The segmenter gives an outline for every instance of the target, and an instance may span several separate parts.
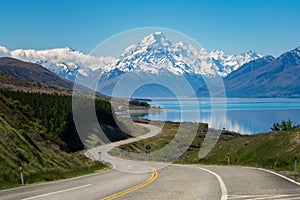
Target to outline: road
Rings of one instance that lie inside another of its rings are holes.
[[[262,169],[234,166],[230,166],[170,165],[152,162],[144,162],[128,161],[110,156],[107,151],[115,146],[140,139],[135,138],[126,141],[122,141],[114,144],[98,147],[89,151],[88,155],[94,157],[95,159],[99,158],[99,152],[101,152],[101,159],[107,162],[111,162],[115,169],[90,175],[59,181],[32,185],[6,190],[0,191],[0,199],[22,199],[26,200],[33,199],[53,200],[68,199],[76,200],[83,199],[101,199],[116,194],[121,199],[205,199],[212,200],[216,199],[220,200],[231,199],[250,199],[254,200],[267,199],[300,199],[300,184],[287,179],[271,172]],[[148,126],[151,130],[149,134],[141,137],[143,138],[150,137],[158,133],[161,130],[155,127]]]

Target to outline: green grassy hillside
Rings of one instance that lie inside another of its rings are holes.
[[[79,138],[72,119],[72,97],[69,95],[47,94],[41,93],[30,93],[6,91],[1,91],[0,96],[0,188],[2,189],[20,184],[19,171],[19,166],[22,165],[24,169],[25,179],[25,183],[54,180],[81,174],[89,173],[87,170],[87,159],[84,155],[84,147],[82,142]],[[129,137],[117,128],[110,110],[110,105],[107,101],[97,100],[96,106],[96,110],[99,122],[106,132],[107,136],[114,140],[119,140]],[[90,172],[106,167],[103,163],[95,162]]]
[[[207,130],[200,124],[196,137],[185,153],[173,163],[192,164],[210,164],[227,165],[227,160],[228,154],[230,154],[231,160],[231,164],[236,165],[241,165],[263,167],[279,170],[286,170],[293,171],[294,157],[298,154],[300,157],[300,131],[299,129],[288,131],[280,131],[254,135],[242,135],[224,130],[217,143],[209,154],[205,158],[199,159],[199,151]],[[129,152],[135,152],[144,153],[147,143],[151,146],[153,151],[161,148],[170,142],[177,133],[179,125],[178,123],[166,123],[161,133],[154,137],[123,146]],[[116,148],[112,153],[112,154],[119,155]],[[300,161],[298,161],[298,170],[300,170]],[[130,153],[124,155],[130,157]],[[180,140],[176,142],[180,145]],[[145,155],[141,157],[145,160]]]
[[[198,159],[199,147],[190,148],[177,162],[182,163],[196,163],[213,164],[226,165],[228,155],[230,155],[231,164],[236,165],[243,165],[259,167],[264,167],[279,170],[286,170],[293,171],[294,158],[297,154],[300,155],[300,130],[293,130],[291,131],[273,132],[247,136],[241,135],[237,135],[228,140],[220,140],[209,154],[204,159]],[[299,161],[298,170],[300,170],[300,162]]]

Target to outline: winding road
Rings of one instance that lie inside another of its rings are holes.
[[[294,181],[273,172],[267,170],[255,168],[232,166],[211,166],[189,165],[168,165],[163,163],[130,161],[110,156],[107,152],[116,146],[154,136],[160,132],[159,128],[149,125],[143,125],[150,129],[149,133],[138,138],[134,138],[95,148],[88,151],[86,154],[94,159],[100,159],[113,165],[113,169],[89,175],[58,181],[31,185],[0,191],[0,200],[17,199],[27,200],[31,199],[56,200],[70,199],[74,200],[103,199],[134,199],[138,200],[143,199],[195,199],[220,200],[232,199],[239,200],[284,199],[289,200],[300,199],[300,184]]]

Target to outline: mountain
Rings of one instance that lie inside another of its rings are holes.
[[[0,56],[6,56],[32,62],[40,65],[64,78],[77,82],[110,96],[113,94],[116,84],[131,73],[133,82],[143,78],[146,80],[156,80],[163,75],[168,78],[172,85],[182,81],[182,77],[189,83],[196,92],[198,96],[208,96],[205,78],[211,78],[217,75],[223,77],[227,92],[228,97],[296,97],[299,89],[298,76],[298,71],[299,47],[276,58],[251,51],[238,55],[227,54],[222,51],[217,50],[207,51],[202,48],[198,49],[191,45],[180,42],[172,43],[161,31],[145,36],[140,42],[125,49],[123,53],[117,58],[111,57],[104,57],[89,55],[67,48],[63,48],[44,50],[25,50],[19,49],[11,51],[0,45]],[[146,90],[138,92],[140,96],[156,96],[163,97],[164,94],[171,94],[164,89],[153,85]],[[132,83],[127,82],[125,88]],[[179,83],[177,87],[182,87]]]
[[[232,71],[236,69],[243,64],[258,58],[263,57],[263,55],[251,51],[247,53],[239,55],[226,55],[224,52],[215,50],[208,53],[204,48],[197,49],[191,45],[180,42],[174,44],[165,37],[163,33],[159,32],[156,32],[147,36],[138,44],[129,46],[118,59],[108,67],[113,70],[118,69],[124,72],[136,71],[136,72],[159,73],[159,72],[168,71],[176,75],[181,75],[185,73],[191,74],[199,74],[207,76],[218,74],[222,76],[227,76]],[[200,65],[206,62],[211,61],[211,66]],[[212,59],[207,60],[208,58]]]
[[[300,97],[300,47],[290,51],[283,54],[275,59],[275,58],[269,56],[259,59],[253,61],[246,64],[242,66],[224,79],[224,82],[226,86],[227,95],[231,97]]]
[[[265,57],[265,55],[263,54],[259,54],[253,51],[249,51],[246,53],[245,53],[238,55],[229,55],[224,53],[223,51],[214,50],[210,52],[210,55],[213,61],[213,63],[215,67],[214,68],[218,70],[220,75],[224,77],[225,77],[230,74],[236,70],[241,66],[253,60],[254,60]]]
[[[5,46],[0,46],[0,57],[10,57],[18,59],[24,61],[38,64],[44,67],[60,76],[69,80],[74,81],[76,77],[86,77],[94,71],[100,68],[104,70],[107,65],[116,59],[112,57],[98,57],[90,55],[83,54],[82,52],[76,51],[70,48],[61,48],[42,50],[31,50],[33,49],[26,50],[20,49],[9,51]]]
[[[226,76],[243,64],[262,57],[265,56],[251,51],[247,53],[239,55],[227,55],[221,51],[215,51],[207,52],[204,48],[198,49],[194,48],[192,45],[181,42],[175,43],[174,44],[165,37],[163,33],[159,32],[156,32],[143,38],[141,42],[136,45],[132,45],[125,50],[124,53],[111,64],[109,66],[110,71],[102,72],[98,72],[101,78],[97,77],[100,81],[98,90],[107,95],[112,95],[111,93],[117,82],[127,73],[133,73],[148,80],[152,79],[153,82],[159,82],[156,77],[162,77],[162,74],[170,80],[174,86],[176,81],[180,81],[178,77],[183,77],[188,81],[195,91],[202,87],[205,83],[203,77],[214,77],[217,75],[224,77]],[[165,91],[160,94],[157,93],[158,90],[149,89],[144,91],[144,95],[148,97],[155,95],[156,96],[162,96]]]
[[[41,66],[37,64],[26,62],[12,58],[7,57],[3,57],[1,58],[0,59],[0,72],[7,75],[21,79],[26,81],[33,82],[42,83],[47,85],[61,87],[69,89],[73,89],[73,83],[70,81],[64,79],[53,73]]]
[[[106,57],[87,55],[81,52],[68,48],[62,48],[43,50],[27,50],[19,49],[11,51],[4,46],[0,46],[0,57],[10,57],[33,63],[39,64],[62,77],[72,81],[78,78],[84,82],[96,76],[97,77],[104,75],[106,77],[115,77],[124,72],[132,71],[150,73],[158,73],[162,71],[168,71],[176,75],[185,74],[195,74],[199,75],[210,76],[216,73],[224,77],[245,63],[258,58],[263,57],[263,55],[250,51],[246,53],[238,55],[225,54],[224,52],[216,50],[209,52],[202,48],[197,49],[191,45],[179,42],[173,44],[160,32],[156,32],[145,37],[136,45],[132,45],[127,48],[120,57],[116,58],[112,57]],[[209,57],[212,66],[199,66]]]

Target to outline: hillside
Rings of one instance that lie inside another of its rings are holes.
[[[190,164],[210,164],[227,165],[227,157],[229,153],[231,157],[231,164],[236,165],[240,165],[262,167],[279,170],[287,170],[292,171],[294,162],[293,160],[296,155],[300,153],[300,131],[299,129],[288,131],[278,131],[261,134],[251,135],[240,135],[240,134],[223,130],[217,143],[209,154],[204,159],[199,159],[199,151],[205,137],[207,129],[203,128],[203,124],[200,124],[197,134],[193,142],[189,146],[188,150],[175,161],[171,157],[164,157],[164,161],[174,161],[173,163]],[[134,155],[128,152],[138,152],[142,153],[140,158],[133,157],[136,159],[145,159],[144,153],[146,144],[151,146],[151,157],[156,160],[162,160],[155,151],[160,149],[170,142],[174,138],[178,131],[179,123],[173,123],[169,122],[165,124],[162,132],[155,137],[125,145],[122,147],[129,153],[124,155],[129,158]],[[110,152],[110,153],[118,157],[118,150],[116,149]],[[174,141],[179,146],[183,145],[184,141]],[[300,162],[298,159],[298,171],[300,168]],[[215,131],[211,129],[210,131]]]
[[[19,78],[0,72],[0,88],[3,90],[15,91],[32,92],[49,93],[68,94],[72,94],[72,90],[66,88],[54,86],[50,86],[43,83],[29,81]]]
[[[46,85],[62,87],[64,88],[71,89],[73,88],[73,83],[62,78],[37,64],[26,62],[12,58],[5,57],[1,57],[3,58],[0,58],[0,72],[9,75],[28,81],[42,83],[46,84]]]
[[[223,78],[226,91],[228,97],[247,98],[295,98],[299,97],[300,91],[300,47],[284,53],[278,57],[268,56],[250,51],[240,55],[230,55],[218,50],[207,52],[203,49],[197,49],[191,45],[181,42],[173,43],[160,32],[156,32],[145,37],[136,45],[132,45],[125,50],[122,55],[117,58],[107,57],[100,57],[85,55],[80,52],[69,49],[59,49],[35,51],[23,50],[13,51],[3,56],[11,56],[12,58],[4,57],[0,58],[0,72],[25,80],[57,87],[62,87],[68,90],[72,89],[72,81],[76,80],[79,83],[87,87],[94,88],[99,92],[111,97],[117,83],[121,80],[127,79],[121,87],[127,88],[142,77],[144,82],[160,82],[159,76],[168,84],[172,85],[180,91],[186,91],[181,83],[178,87],[175,83],[187,81],[196,92],[197,97],[208,97],[209,93],[207,89],[206,82],[211,78],[218,74]],[[157,89],[149,84],[140,89],[140,93],[149,97],[172,97],[173,95],[161,88]],[[126,94],[116,94],[114,91],[114,97],[131,97]],[[193,96],[189,93],[180,94],[180,92],[176,95],[187,96]],[[35,64],[21,61],[14,58],[18,58],[38,64]],[[206,63],[206,56],[211,57],[211,62]],[[64,54],[65,57],[57,56],[59,52]],[[143,97],[138,94],[134,97]]]
[[[275,59],[272,57],[267,57],[255,60],[248,63],[242,66],[224,79],[224,83],[229,97],[262,97],[269,98],[273,97],[282,98],[294,98],[299,97],[300,93],[300,47],[285,53]]]
[[[70,176],[70,173],[81,174],[86,171],[87,165],[87,158],[82,153],[70,153],[77,152],[84,149],[83,143],[78,136],[72,117],[72,96],[53,93],[31,93],[11,91],[6,90],[0,92],[0,136],[1,150],[0,157],[2,161],[0,165],[0,179],[1,180],[0,188],[8,187],[19,183],[19,164],[25,168],[26,183],[49,180],[53,180]],[[117,128],[110,110],[110,104],[100,99],[96,101],[96,110],[99,122],[108,138],[114,141],[124,139],[128,137]],[[94,167],[101,168],[105,166],[99,163]]]
[[[195,163],[210,164],[227,165],[227,157],[230,153],[231,164],[236,165],[240,165],[269,168],[269,169],[293,171],[294,158],[300,151],[300,130],[293,130],[291,131],[272,132],[253,135],[236,135],[224,140],[221,139],[212,150],[205,158],[201,159],[198,158],[199,150],[199,146],[192,147],[176,162],[180,163]],[[223,132],[224,136],[232,134],[229,132]],[[299,163],[298,165],[298,171],[300,168]]]
[[[2,189],[20,184],[19,171],[19,166],[22,165],[24,169],[25,183],[29,183],[54,180],[58,179],[65,178],[71,175],[87,173],[87,161],[83,154],[83,153],[70,154],[62,150],[61,147],[66,145],[59,138],[48,132],[46,128],[36,121],[29,118],[23,113],[26,106],[21,106],[17,104],[17,101],[6,98],[4,95],[0,94],[0,145],[1,149],[0,158],[0,189]],[[95,163],[94,169],[100,169],[106,166],[100,163]]]

